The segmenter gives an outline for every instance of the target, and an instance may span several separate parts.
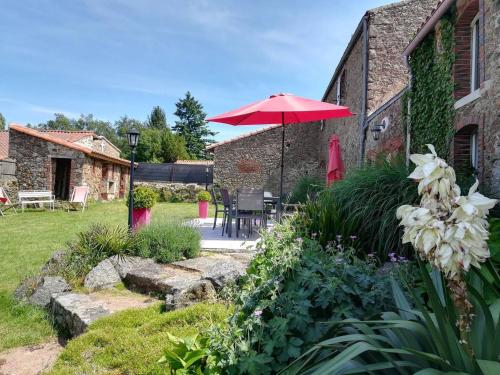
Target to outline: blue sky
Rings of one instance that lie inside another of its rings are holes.
[[[153,106],[160,105],[166,110],[168,122],[174,123],[174,103],[189,90],[204,106],[208,115],[214,115],[266,97],[275,92],[288,92],[307,97],[320,99],[355,28],[365,10],[389,3],[385,0],[244,1],[194,0],[2,0],[2,20],[0,24],[0,110],[9,122],[36,124],[51,118],[56,111],[76,118],[81,113],[91,113],[100,119],[114,121],[125,114],[143,121]],[[219,132],[217,140],[227,139],[256,128],[211,124],[212,129]]]

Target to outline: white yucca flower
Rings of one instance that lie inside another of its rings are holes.
[[[496,204],[498,200],[490,199],[477,192],[478,180],[471,188],[467,196],[461,196],[454,170],[442,159],[438,157],[432,145],[427,145],[431,153],[423,155],[419,154],[411,155],[410,160],[416,164],[416,169],[408,176],[418,182],[418,192],[421,197],[420,207],[405,205],[398,208],[396,215],[404,228],[403,243],[411,243],[421,257],[429,262],[442,271],[448,278],[453,279],[468,271],[471,265],[478,268],[490,255],[487,243],[489,232],[486,218],[489,212]]]

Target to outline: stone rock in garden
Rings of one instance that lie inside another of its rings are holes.
[[[84,281],[84,286],[92,291],[113,287],[113,286],[121,281],[120,275],[116,269],[113,263],[110,259],[106,259],[102,261],[87,274]]]
[[[154,263],[142,268],[136,268],[129,270],[123,280],[127,287],[142,293],[150,293],[162,296],[169,294],[173,294],[181,290],[188,288],[201,279],[199,272],[191,272],[167,265]]]
[[[188,287],[180,290],[175,290],[171,293],[166,295],[165,301],[166,305],[166,310],[168,311],[188,306],[197,302],[215,300],[216,298],[216,292],[211,282],[207,280],[200,280],[195,282]]]
[[[28,299],[28,303],[40,306],[45,308],[49,306],[52,296],[62,293],[67,292],[71,290],[71,288],[66,281],[62,277],[56,276],[45,276],[42,281],[39,285],[35,287],[34,292]]]
[[[107,316],[119,311],[132,308],[144,308],[153,305],[159,301],[147,297],[135,295],[111,295],[100,292],[88,294],[68,293],[53,295],[51,302],[51,308],[49,311],[52,315],[53,321],[59,328],[64,330],[72,336],[76,336],[84,332],[89,324],[100,318]]]
[[[66,330],[72,337],[80,334],[84,332],[90,323],[101,317],[109,315],[110,311],[104,308],[100,303],[95,301],[89,296],[84,294],[68,293],[52,296],[51,305],[51,312],[54,322],[58,327]]]
[[[13,294],[14,299],[18,301],[24,302],[28,302],[28,298],[33,294],[36,289],[43,281],[43,277],[39,275],[33,276],[26,278],[18,285]]]
[[[212,281],[215,287],[219,288],[231,281],[234,281],[246,273],[246,263],[229,256],[216,255],[218,256],[210,256],[194,258],[182,261],[172,263],[172,265],[188,270],[192,270],[201,273],[202,278]]]
[[[56,274],[59,270],[63,262],[66,253],[63,249],[59,251],[55,252],[42,268],[40,272],[42,275],[45,274]]]
[[[109,258],[109,259],[122,279],[126,277],[127,273],[132,270],[146,268],[154,265],[155,263],[153,259],[133,256],[120,256],[116,255]]]

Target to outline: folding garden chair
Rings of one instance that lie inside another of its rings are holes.
[[[10,209],[12,209],[17,213],[15,206],[10,199],[5,190],[3,187],[0,187],[0,215],[4,217],[4,212]]]
[[[72,193],[71,198],[69,202],[68,213],[71,207],[77,210],[81,208],[83,213],[86,206],[89,192],[89,188],[86,186],[75,186]]]

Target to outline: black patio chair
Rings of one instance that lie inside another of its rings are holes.
[[[249,225],[249,236],[252,232],[252,228],[253,222],[259,218],[261,227],[266,222],[265,218],[264,197],[263,189],[246,188],[244,189],[238,189],[236,195],[236,204],[234,212],[230,212],[230,221],[229,225],[232,225],[232,218],[236,218],[236,237],[239,237],[240,224],[242,219]]]
[[[233,204],[231,198],[229,194],[228,189],[221,188],[219,191],[221,196],[222,202],[222,204],[224,208],[223,213],[222,232],[222,236],[224,236],[225,229],[227,233],[227,222],[228,218],[232,212],[233,208]]]
[[[211,191],[212,200],[215,207],[215,215],[213,227],[213,230],[215,230],[218,216],[218,212],[223,213],[223,217],[224,217],[224,213],[226,209],[225,204],[224,206],[223,201],[220,193],[220,189],[216,188],[212,188]],[[224,224],[224,219],[223,222]]]

